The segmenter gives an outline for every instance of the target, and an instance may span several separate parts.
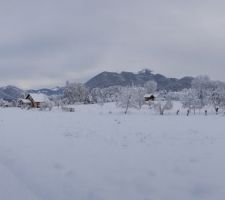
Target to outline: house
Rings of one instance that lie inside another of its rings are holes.
[[[18,107],[25,108],[43,108],[50,105],[50,101],[47,95],[46,95],[42,93],[31,93],[27,95],[26,96],[26,97],[22,99],[23,98],[19,99],[18,98],[17,105]]]
[[[147,94],[145,95],[144,96],[145,102],[154,102],[155,100],[155,96],[152,94]]]
[[[42,93],[32,93],[28,94],[24,100],[28,100],[30,103],[32,108],[41,108],[42,105],[45,105],[50,102],[50,101],[47,95],[46,95]]]

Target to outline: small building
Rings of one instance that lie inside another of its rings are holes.
[[[17,103],[18,107],[24,108],[28,108],[32,107],[32,104],[30,100],[26,99],[18,99]]]
[[[144,96],[145,102],[154,102],[155,100],[155,96],[152,94],[147,94],[145,95]]]
[[[49,100],[48,96],[42,93],[31,93],[27,95],[25,99],[26,100],[30,101],[32,109],[33,108],[41,108],[42,105],[47,105],[45,104],[49,103],[50,100]]]
[[[0,100],[0,107],[13,107],[13,102],[8,101],[1,99]]]

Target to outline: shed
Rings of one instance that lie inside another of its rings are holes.
[[[151,101],[155,101],[155,96],[152,94],[145,94],[144,97],[145,101],[147,102]]]

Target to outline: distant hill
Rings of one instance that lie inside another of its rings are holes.
[[[160,74],[153,74],[151,70],[143,70],[138,73],[126,72],[117,73],[113,72],[103,72],[92,78],[85,84],[88,88],[92,89],[93,88],[106,88],[106,87],[119,85],[124,86],[133,86],[131,85],[139,86],[143,86],[147,81],[152,80],[156,81],[158,85],[158,89],[161,90],[166,90],[177,91],[181,90],[185,88],[190,88],[193,77],[186,77],[179,79],[166,77]]]
[[[31,89],[32,90],[27,90],[26,93],[41,93],[45,94],[49,96],[56,95],[62,95],[64,90],[64,87],[54,87],[56,88],[47,89],[49,88],[35,89],[37,90]]]
[[[62,87],[58,87],[50,89],[47,89],[47,88],[32,90],[34,89],[28,90],[23,90],[17,87],[13,86],[7,86],[5,87],[0,87],[0,99],[2,99],[10,101],[23,97],[25,94],[32,93],[43,93],[49,96],[56,95],[62,95],[63,93],[64,88]]]
[[[0,90],[0,99],[11,100],[19,98],[24,94],[24,91],[23,90],[18,88],[14,86],[7,86],[5,87],[1,87]]]

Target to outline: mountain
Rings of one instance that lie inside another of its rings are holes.
[[[112,86],[120,85],[121,86],[130,86],[134,85],[139,86],[143,86],[147,81],[152,80],[156,81],[158,85],[158,89],[161,90],[166,90],[177,91],[181,90],[185,88],[190,88],[193,77],[186,77],[179,79],[166,77],[160,74],[153,74],[151,70],[146,69],[137,73],[127,72],[116,73],[114,72],[103,72],[94,77],[84,84],[90,89],[97,88],[104,88]]]
[[[0,99],[11,100],[19,98],[24,94],[24,91],[23,90],[18,88],[14,86],[7,86],[5,87],[1,87],[0,90]]]
[[[103,72],[92,78],[84,84],[90,89],[97,88],[106,88],[110,86],[118,86],[116,85],[125,86],[130,86],[134,85],[139,86],[143,86],[147,81],[152,80],[156,81],[158,85],[158,90],[166,90],[177,91],[181,90],[185,88],[191,88],[191,83],[193,79],[192,77],[186,77],[179,79],[166,77],[160,74],[155,74],[150,70],[145,69],[137,73],[127,72],[116,73],[114,72]],[[49,96],[56,95],[63,95],[64,87],[57,87],[49,89],[48,88],[25,90],[19,88],[14,86],[8,86],[4,87],[0,87],[0,99],[11,100],[19,98],[25,94],[30,93],[43,93]]]
[[[37,90],[31,89],[32,90],[27,90],[26,93],[41,93],[45,94],[49,96],[56,95],[62,95],[64,90],[64,87],[54,87],[56,88],[47,89],[49,88],[35,89]]]

